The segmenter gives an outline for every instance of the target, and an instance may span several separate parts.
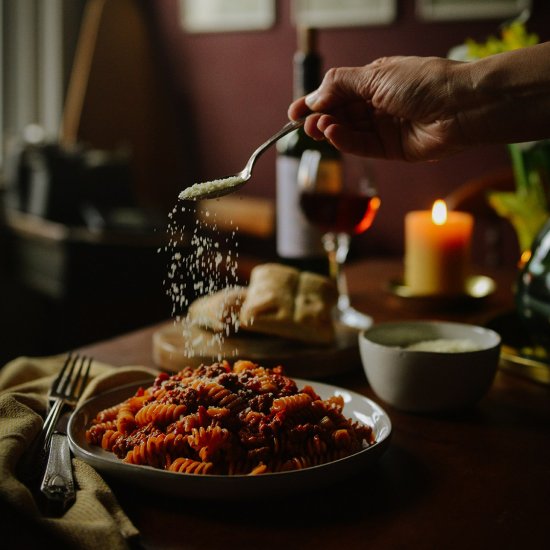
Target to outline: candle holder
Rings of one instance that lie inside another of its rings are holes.
[[[486,298],[495,292],[496,288],[496,282],[490,277],[483,275],[471,275],[466,280],[464,290],[461,294],[429,294],[425,295],[416,293],[402,280],[389,280],[388,290],[394,295],[400,298],[426,306],[433,307],[462,306],[476,303]]]

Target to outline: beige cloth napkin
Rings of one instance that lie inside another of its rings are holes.
[[[63,364],[65,356],[38,358],[21,357],[9,363],[0,370],[0,506],[7,510],[0,510],[4,521],[2,540],[45,542],[49,535],[63,544],[81,549],[94,548],[127,549],[128,540],[138,535],[138,531],[121,508],[109,487],[94,469],[79,459],[73,457],[73,467],[77,489],[76,501],[60,518],[44,517],[31,491],[16,476],[15,471],[19,460],[34,437],[42,427],[49,387]],[[91,380],[82,397],[81,402],[92,396],[122,384],[138,381],[158,371],[143,367],[128,367],[114,368],[94,361],[91,371]],[[33,541],[33,534],[40,539]]]

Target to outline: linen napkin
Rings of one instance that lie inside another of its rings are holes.
[[[47,517],[43,515],[32,491],[16,477],[17,464],[33,439],[42,428],[47,402],[47,393],[56,375],[63,365],[66,355],[39,358],[23,357],[17,358],[0,369],[0,509],[0,516],[5,524],[2,530],[2,543],[15,542],[20,548],[34,543],[43,546],[46,542],[58,543],[59,547],[124,549],[128,547],[128,542],[138,535],[138,531],[121,508],[110,488],[93,468],[77,458],[73,458],[73,468],[77,491],[76,502],[60,517]],[[159,372],[145,367],[113,367],[93,361],[90,381],[82,397],[81,401],[120,385],[141,380]]]

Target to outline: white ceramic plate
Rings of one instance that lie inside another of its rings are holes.
[[[178,497],[235,500],[257,497],[280,496],[330,485],[364,469],[384,452],[389,442],[392,428],[390,419],[382,408],[364,396],[339,387],[294,378],[299,388],[309,383],[322,399],[341,394],[345,402],[343,413],[347,417],[373,427],[376,443],[357,453],[336,461],[300,470],[251,476],[203,475],[176,473],[145,466],[124,463],[113,454],[86,442],[85,432],[96,413],[129,397],[141,386],[145,388],[151,384],[152,379],[118,388],[100,395],[87,401],[72,414],[68,427],[69,442],[73,454],[85,461],[107,477],[124,481],[151,490]]]

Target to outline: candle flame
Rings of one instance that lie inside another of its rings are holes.
[[[442,225],[446,223],[447,217],[447,209],[446,204],[444,200],[439,199],[434,202],[432,210],[432,219],[434,224],[438,225]]]

